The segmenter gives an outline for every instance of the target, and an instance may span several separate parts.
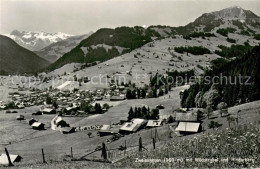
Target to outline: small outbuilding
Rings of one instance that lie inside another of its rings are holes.
[[[175,130],[176,131],[180,132],[182,134],[187,134],[196,133],[200,131],[201,131],[201,124],[196,122],[180,122]]]
[[[44,108],[42,111],[43,114],[56,114],[56,110],[49,108]]]
[[[22,158],[22,157],[18,155],[14,155],[10,154],[9,155],[11,162],[11,163],[20,162]],[[0,157],[0,164],[4,165],[8,165],[9,163],[8,158],[6,154],[2,154]]]
[[[64,134],[74,133],[75,132],[75,128],[71,127],[62,127],[61,129],[60,127],[60,131],[63,135]]]
[[[19,115],[15,118],[18,120],[25,120],[25,117],[23,115]]]
[[[28,125],[31,125],[36,122],[39,122],[33,118],[31,119],[30,119],[28,123],[30,124]]]
[[[146,127],[150,128],[153,127],[157,127],[162,126],[162,120],[149,120],[146,126]]]
[[[46,125],[40,122],[35,122],[32,124],[32,128],[35,130],[44,130],[44,126]]]

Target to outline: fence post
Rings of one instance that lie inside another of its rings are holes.
[[[71,159],[73,159],[73,150],[71,146]]]
[[[139,152],[141,152],[143,147],[142,144],[142,138],[140,136],[139,141]]]
[[[153,137],[153,149],[157,148],[155,146],[155,139]]]
[[[42,153],[43,163],[46,163],[44,153],[43,147],[42,149]]]
[[[124,156],[126,155],[126,150],[127,148],[126,143],[126,139],[125,141],[125,145]]]
[[[106,161],[107,157],[107,153],[106,150],[105,143],[102,143],[102,156]]]
[[[6,156],[7,154],[8,161],[9,165],[8,163],[9,166],[13,166],[13,165],[10,158],[9,153],[7,149],[8,148],[5,148]]]
[[[157,128],[155,128],[155,138],[157,136],[159,141],[160,141],[159,136],[157,130]]]

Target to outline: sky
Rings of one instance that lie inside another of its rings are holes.
[[[0,34],[7,34],[16,29],[20,31],[41,31],[53,33],[60,32],[76,35],[83,34],[103,28],[114,28],[120,26],[143,26],[158,25],[181,26],[193,21],[202,14],[223,9],[232,6],[238,6],[244,9],[250,10],[259,16],[260,16],[260,0],[0,0]]]

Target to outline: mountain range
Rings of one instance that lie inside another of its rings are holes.
[[[260,30],[260,18],[252,12],[248,10],[245,10],[236,6],[213,12],[204,14],[198,18],[193,22],[190,23],[185,26],[175,27],[157,25],[159,26],[151,26],[146,29],[142,27],[135,27],[131,28],[127,27],[119,27],[114,29],[110,29],[104,28],[100,29],[96,32],[86,39],[82,40],[80,44],[67,53],[65,54],[49,67],[49,70],[53,70],[58,68],[66,64],[74,62],[81,63],[91,63],[97,61],[104,61],[120,55],[124,53],[129,52],[146,44],[154,40],[173,36],[178,35],[186,36],[194,32],[207,32],[216,33],[218,29],[229,28],[236,28],[238,34],[243,34],[252,35]]]
[[[203,14],[194,21],[184,26],[174,27],[157,25],[146,28],[138,26],[132,27],[126,27],[124,26],[113,29],[109,28],[102,28],[97,31],[96,32],[78,36],[73,36],[62,33],[53,34],[42,32],[20,32],[16,30],[12,32],[9,36],[13,39],[20,45],[32,50],[38,55],[52,63],[45,69],[48,71],[54,70],[70,63],[85,63],[87,66],[97,62],[102,62],[136,50],[145,45],[154,41],[159,41],[166,38],[173,38],[180,35],[187,42],[193,37],[202,37],[213,36],[234,43],[236,41],[229,36],[230,33],[236,34],[240,36],[249,36],[253,37],[260,33],[260,18],[252,12],[235,6],[218,11]]]
[[[0,35],[0,68],[1,74],[12,73],[34,73],[41,70],[42,69],[50,64],[49,62],[43,59],[31,51],[20,46],[13,40],[6,36]]]
[[[72,36],[72,35],[67,34],[59,32],[57,33],[36,32],[28,31],[30,32],[14,30],[9,35],[5,35],[7,36],[14,40],[16,42],[21,46],[32,51],[36,51],[40,50],[49,45],[53,43],[60,42],[58,41],[64,40]]]
[[[55,43],[53,43],[46,47],[40,50],[34,52],[37,54],[41,57],[47,60],[52,63],[59,59],[62,56],[66,53],[68,52],[75,47],[84,39],[88,38],[92,33],[91,31],[90,33],[82,35],[68,37],[67,39],[62,40]]]

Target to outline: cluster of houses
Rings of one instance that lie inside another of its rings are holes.
[[[120,101],[126,99],[125,95],[126,91],[125,90],[125,86],[121,85],[122,86],[118,86],[114,83],[110,83],[110,87],[109,89],[89,90],[59,90],[59,87],[52,89],[53,88],[41,90],[31,90],[30,88],[30,93],[26,94],[23,92],[17,91],[19,92],[10,92],[9,95],[10,100],[14,103],[14,108],[21,109],[32,106],[37,105],[42,105],[46,104],[46,95],[49,95],[52,99],[56,101],[58,105],[62,105],[65,106],[73,104],[78,104],[82,101],[87,101],[87,102],[106,99],[106,100],[115,101]],[[0,102],[0,110],[6,109],[10,109],[7,107],[8,103],[6,103]],[[85,78],[82,79],[85,81]],[[88,81],[87,79],[86,82]]]
[[[139,118],[134,118],[129,122],[125,122],[121,125],[111,126],[113,125],[104,125],[100,128],[99,133],[100,136],[111,135],[120,133],[121,134],[127,134],[134,133],[144,128],[159,127],[163,125],[163,120],[147,120]]]
[[[100,136],[111,135],[119,133],[122,134],[127,134],[134,133],[142,129],[147,128],[151,128],[163,126],[165,120],[161,119],[161,118],[157,120],[147,120],[139,118],[135,118],[130,121],[123,121],[123,123],[124,124],[115,126],[109,125],[104,125],[100,128],[99,133]],[[174,112],[174,119],[177,125],[177,126],[174,130],[174,131],[178,136],[186,134],[198,133],[198,132],[202,131],[201,123],[198,119],[198,115],[197,110],[190,110],[192,111],[180,112]]]

